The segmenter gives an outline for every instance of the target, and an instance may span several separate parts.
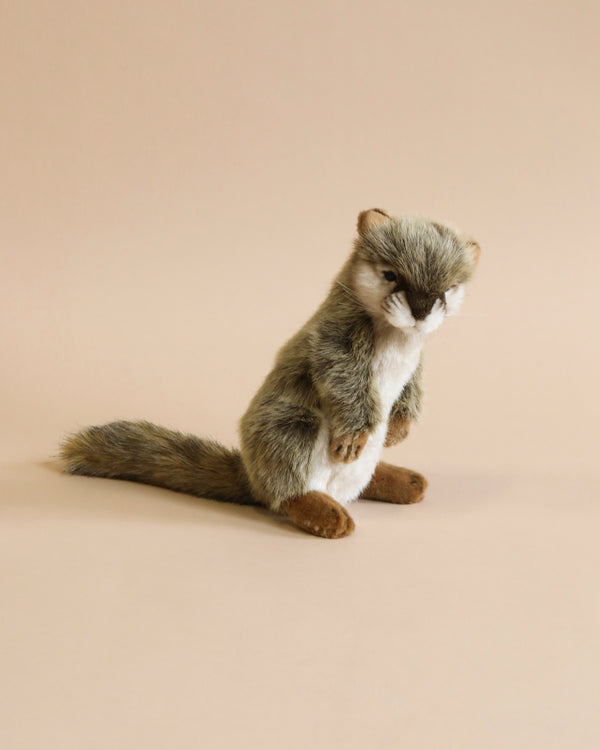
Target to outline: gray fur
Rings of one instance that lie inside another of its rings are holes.
[[[346,433],[371,431],[379,418],[378,397],[371,384],[371,365],[375,341],[374,327],[371,319],[354,296],[348,295],[340,285],[334,283],[329,296],[309,321],[279,352],[274,367],[255,396],[241,421],[240,429],[242,456],[254,495],[270,507],[276,508],[285,500],[307,492],[308,472],[314,444],[322,419],[329,419],[333,436],[340,436]],[[339,277],[348,281],[349,269],[344,269]]]
[[[350,257],[335,280],[325,301],[300,331],[280,350],[273,366],[240,422],[241,452],[229,450],[213,442],[161,428],[146,422],[116,422],[100,427],[91,427],[69,438],[62,444],[61,455],[70,473],[126,479],[166,487],[176,491],[239,503],[258,503],[277,511],[283,502],[307,493],[312,453],[321,424],[327,419],[333,440],[350,433],[370,433],[381,419],[379,397],[372,381],[372,365],[378,327],[353,288],[353,267],[359,261],[388,264],[396,268],[411,295],[441,296],[445,290],[470,278],[476,262],[475,243],[440,223],[409,217],[391,218],[379,209],[376,217],[384,223],[368,224],[374,212],[363,212],[359,218],[359,234]],[[420,366],[395,404],[390,415],[415,420],[421,408]]]
[[[475,244],[471,239],[463,237],[450,228],[439,223],[411,217],[399,217],[368,230],[355,240],[355,251],[359,257],[372,261],[386,262],[396,267],[407,282],[411,290],[417,292],[441,294],[453,285],[466,282],[470,278],[475,266],[477,257],[469,249]]]
[[[61,448],[61,457],[70,473],[75,474],[128,480],[164,487],[183,493],[243,504],[256,504],[251,493],[239,451],[228,449],[218,443],[164,428],[145,421],[135,422],[117,421],[106,425],[90,427],[67,438]]]

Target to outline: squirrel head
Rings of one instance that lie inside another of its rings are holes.
[[[417,217],[406,216],[394,217],[382,209],[374,208],[359,213],[357,224],[358,235],[355,241],[352,285],[357,296],[372,315],[386,320],[394,326],[407,331],[421,331],[427,333],[438,327],[445,317],[457,313],[464,295],[464,285],[470,278],[479,260],[480,248],[476,241],[439,222]]]

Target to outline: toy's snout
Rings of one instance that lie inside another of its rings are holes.
[[[439,298],[438,294],[430,294],[410,291],[406,293],[407,301],[415,320],[424,320],[431,311],[432,307]]]

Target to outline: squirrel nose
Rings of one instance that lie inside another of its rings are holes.
[[[418,292],[406,292],[406,298],[412,313],[415,320],[422,320],[427,317],[438,298],[438,294],[430,294]]]

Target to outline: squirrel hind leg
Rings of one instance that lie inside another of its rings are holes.
[[[349,535],[354,531],[355,525],[353,520],[345,508],[327,494],[315,491],[304,494],[284,501],[279,508],[279,512],[288,516],[291,521],[299,528],[314,535],[330,539],[341,538]]]
[[[419,502],[423,499],[428,483],[424,476],[408,469],[394,466],[380,461],[376,467],[375,471],[369,483],[360,496],[364,499],[376,500],[398,504],[411,504]]]

